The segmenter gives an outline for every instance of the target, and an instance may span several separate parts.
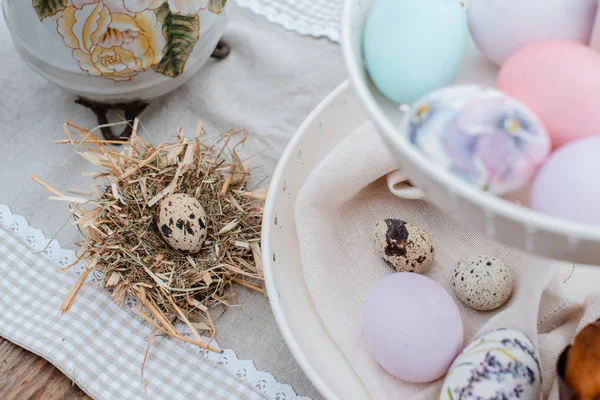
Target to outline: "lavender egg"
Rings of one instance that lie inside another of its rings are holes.
[[[529,181],[547,157],[551,148],[549,135],[535,114],[518,101],[495,89],[472,85],[461,85],[448,87],[434,92],[414,104],[406,119],[404,129],[411,143],[437,164],[468,183],[496,195],[506,194],[523,186]]]
[[[475,42],[481,51],[495,64],[502,65],[512,54],[528,45],[545,40],[564,40],[588,43],[592,32],[597,6],[597,0],[526,0],[470,0],[468,12],[470,31]]]
[[[422,275],[408,272],[400,272],[388,276],[379,282],[367,299],[364,310],[364,331],[367,344],[375,359],[387,372],[396,377],[409,382],[431,382],[445,375],[456,356],[461,351],[463,340],[463,329],[461,317],[458,308],[448,293],[436,282]]]
[[[600,225],[600,184],[597,178],[597,173],[600,169],[600,137],[596,136],[568,143],[554,152],[540,170],[533,183],[530,198],[531,206],[536,210],[551,215],[579,222]]]

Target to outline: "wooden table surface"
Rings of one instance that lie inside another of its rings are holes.
[[[49,362],[38,356],[1,338],[0,339],[0,400],[25,400],[29,399],[48,400],[72,400],[78,399],[92,400],[86,394]]]

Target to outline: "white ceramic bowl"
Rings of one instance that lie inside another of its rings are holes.
[[[313,170],[333,148],[369,119],[364,113],[357,97],[349,83],[345,82],[331,93],[306,119],[285,149],[274,174],[265,207],[262,231],[263,261],[266,285],[274,315],[289,348],[303,370],[319,391],[329,400],[362,400],[370,398],[366,389],[341,350],[330,336],[320,318],[305,283],[299,249],[295,218],[295,206],[297,194]],[[583,301],[587,295],[596,291],[600,277],[600,268],[577,266],[572,276],[570,265],[566,265],[562,276],[570,278],[564,287],[575,300]]]
[[[217,14],[206,9],[199,11],[192,5],[206,6],[208,0],[189,0],[182,10],[169,10],[171,14],[165,19],[164,8],[153,8],[158,3],[147,0],[137,0],[138,12],[132,12],[125,9],[122,2],[112,1],[108,7],[98,0],[71,2],[48,12],[38,13],[30,0],[2,0],[2,8],[4,17],[19,55],[36,72],[47,80],[68,92],[99,102],[126,102],[138,100],[148,100],[165,94],[180,86],[193,76],[208,59],[215,48],[225,29],[228,20],[227,11]],[[186,62],[173,63],[174,57],[170,57],[170,68],[154,68],[158,65],[166,65],[168,55],[182,54],[175,35],[181,35],[183,31],[189,43],[194,47]],[[173,40],[168,41],[168,26],[176,26],[178,31],[173,30]],[[39,4],[60,5],[57,0]],[[182,20],[198,20],[198,26]],[[79,9],[72,5],[86,3]],[[200,38],[194,43],[197,33]]]
[[[342,24],[342,42],[344,58],[352,84],[366,112],[376,124],[401,168],[403,168],[413,183],[424,191],[429,202],[462,223],[500,242],[546,257],[587,264],[600,264],[600,227],[577,223],[541,214],[530,209],[484,192],[465,183],[434,164],[412,146],[406,136],[399,130],[401,115],[397,105],[384,98],[371,82],[365,68],[362,55],[362,36],[364,20],[373,1],[367,0],[346,0]],[[456,81],[460,83],[475,83],[495,85],[496,67],[487,62],[481,54],[471,43],[461,71]]]
[[[331,93],[307,118],[287,146],[274,173],[265,207],[262,231],[262,251],[266,285],[274,315],[289,348],[303,370],[316,387],[327,399],[336,400],[368,399],[369,395],[342,352],[327,332],[314,306],[304,280],[295,221],[295,206],[297,194],[312,171],[329,152],[355,129],[368,120],[347,81]]]

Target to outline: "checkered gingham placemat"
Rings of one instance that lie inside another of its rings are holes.
[[[71,310],[65,315],[60,314],[59,307],[71,284],[56,272],[57,266],[42,255],[36,253],[22,240],[0,226],[0,335],[50,361],[93,398],[110,400],[129,399],[265,399],[263,395],[227,371],[212,365],[201,359],[199,352],[182,343],[166,338],[154,338],[142,373],[141,369],[152,330],[112,302],[106,294],[90,286],[84,286]]]

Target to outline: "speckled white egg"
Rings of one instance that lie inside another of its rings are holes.
[[[378,253],[382,256],[384,260],[398,272],[408,272],[423,273],[427,271],[433,263],[434,257],[434,250],[430,236],[422,229],[409,223],[396,219],[387,219],[377,223],[374,230],[375,241]]]
[[[503,305],[509,298],[512,292],[513,282],[510,272],[503,262],[497,258],[486,256],[473,256],[459,262],[454,272],[453,284],[456,294],[463,303],[476,310],[485,311],[493,310]]]
[[[196,253],[201,250],[207,235],[206,215],[205,211],[196,198],[186,194],[179,193],[169,196],[161,201],[158,213],[158,228],[163,238],[169,245],[175,249],[189,253]]]
[[[542,398],[542,379],[539,356],[535,346],[526,335],[513,329],[499,329],[485,334],[476,338],[456,357],[444,381],[440,395],[439,400],[474,399],[507,399],[538,400]]]

